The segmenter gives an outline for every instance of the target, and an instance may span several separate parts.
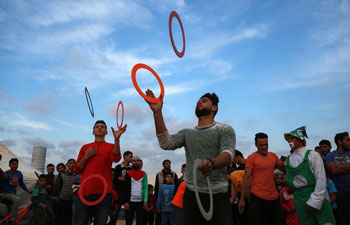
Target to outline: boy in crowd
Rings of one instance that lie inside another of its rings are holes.
[[[153,185],[149,184],[148,187],[148,199],[145,218],[144,225],[153,225],[154,223],[154,219],[156,211],[156,197],[154,193],[154,189]]]
[[[171,173],[167,173],[165,179],[166,183],[161,186],[158,193],[157,200],[157,204],[156,209],[157,207],[158,212],[161,212],[162,220],[161,218],[162,224],[162,225],[166,225],[169,223],[170,225],[174,225],[175,223],[174,215],[173,213],[173,209],[171,205],[171,200],[172,202],[175,193],[174,192],[175,186],[174,188],[173,179],[173,174]]]
[[[33,190],[31,200],[33,204],[32,209],[33,214],[33,218],[31,224],[32,225],[48,225],[52,223],[53,215],[52,202],[50,201],[55,200],[57,201],[59,199],[56,197],[50,197],[47,187],[47,176],[43,174],[42,173],[39,177],[38,184]]]
[[[9,162],[10,171],[8,169],[5,173],[4,191],[3,196],[4,199],[10,202],[10,206],[11,215],[10,224],[14,224],[16,219],[16,215],[19,205],[20,198],[16,195],[18,183],[21,187],[23,187],[21,188],[29,193],[29,191],[23,181],[23,177],[22,173],[18,170],[17,171],[19,162],[17,158],[12,158]]]

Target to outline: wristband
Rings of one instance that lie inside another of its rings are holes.
[[[212,166],[212,170],[216,169],[215,168],[214,163],[212,160],[213,159],[208,159]]]

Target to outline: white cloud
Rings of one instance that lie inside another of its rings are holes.
[[[13,116],[17,117],[13,120],[11,120],[8,122],[12,125],[23,126],[32,128],[36,130],[47,130],[49,131],[54,129],[48,124],[43,122],[31,120],[21,114],[17,112],[13,114],[15,115]]]
[[[55,112],[57,108],[57,102],[55,98],[52,93],[48,92],[47,92],[40,95],[36,96],[30,101],[27,102],[23,104],[24,109],[29,111],[41,114],[50,114]]]
[[[195,43],[189,50],[188,57],[199,58],[209,58],[213,57],[218,50],[231,44],[241,41],[257,38],[265,38],[269,31],[269,26],[266,24],[262,24],[254,26],[242,28],[233,32],[217,33],[211,35],[211,36],[207,37],[202,40]]]

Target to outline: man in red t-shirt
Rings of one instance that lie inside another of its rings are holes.
[[[263,220],[265,224],[274,225],[278,225],[282,224],[282,215],[278,191],[277,191],[274,179],[274,172],[275,168],[285,172],[285,167],[278,157],[273,153],[268,151],[268,136],[264,133],[257,133],[255,136],[255,144],[258,150],[247,157],[240,200],[238,205],[240,213],[243,213],[245,204],[245,196],[247,192],[249,181],[251,178],[251,193],[248,214],[249,224],[254,225],[260,225]]]
[[[82,147],[79,153],[77,161],[75,165],[75,171],[77,174],[81,174],[81,183],[91,175],[98,174],[104,177],[107,182],[107,193],[104,199],[99,203],[93,206],[88,206],[81,202],[80,199],[77,201],[74,222],[75,225],[87,225],[89,217],[94,218],[94,225],[105,225],[108,217],[108,211],[112,198],[112,172],[111,168],[113,162],[118,162],[121,158],[119,141],[120,137],[126,130],[127,125],[126,125],[115,132],[112,126],[111,128],[114,138],[114,144],[105,142],[105,137],[107,134],[107,128],[106,123],[102,120],[98,120],[93,127],[93,134],[95,137],[95,142],[90,143],[83,146]],[[87,201],[94,201],[100,198],[104,189],[104,184],[99,180],[94,178],[86,182],[85,186],[81,186],[79,190]]]

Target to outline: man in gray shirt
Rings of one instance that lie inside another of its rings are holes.
[[[236,139],[235,133],[231,126],[215,122],[214,118],[218,110],[218,105],[219,99],[215,93],[205,93],[198,101],[195,109],[195,113],[198,118],[198,124],[194,128],[184,129],[173,135],[169,134],[165,125],[162,113],[162,109],[163,103],[162,99],[156,103],[148,103],[153,113],[155,124],[157,137],[161,148],[165,150],[173,150],[183,147],[185,148],[186,160],[187,168],[185,174],[186,187],[183,204],[185,215],[185,224],[191,225],[196,224],[200,225],[205,224],[219,224],[221,225],[232,224],[232,213],[227,192],[228,186],[226,172],[225,168],[233,162]],[[197,182],[200,195],[201,201],[205,210],[208,211],[209,207],[209,191],[206,179],[207,175],[210,179],[214,202],[213,218],[209,222],[204,219],[200,212],[195,199],[193,178],[192,174],[194,161],[197,159],[202,159],[202,163],[198,168],[202,173],[197,174]],[[148,97],[154,98],[154,94],[151,90],[147,90],[146,93]]]

